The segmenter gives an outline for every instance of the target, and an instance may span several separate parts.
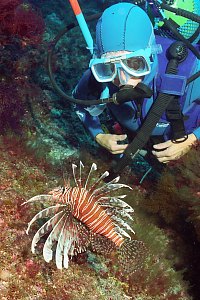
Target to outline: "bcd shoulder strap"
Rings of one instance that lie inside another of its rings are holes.
[[[110,176],[106,177],[106,182],[107,182],[118,176],[120,172],[124,169],[140,150],[144,147],[157,123],[160,119],[163,113],[168,108],[172,124],[177,118],[182,122],[180,117],[181,113],[179,103],[177,102],[178,98],[177,93],[165,93],[165,89],[163,92],[159,92],[158,97],[152,105],[142,125],[133,140],[126,149],[123,154],[123,157],[119,160],[118,160],[116,165],[112,166],[109,172]],[[174,78],[180,78],[177,76],[178,64],[184,60],[187,56],[187,49],[185,45],[181,42],[176,41],[168,49],[168,59],[169,59],[166,70],[166,74],[174,75]],[[185,86],[183,86],[183,90],[187,86],[185,81]],[[170,104],[175,101],[177,105]],[[182,127],[181,130],[182,133]]]

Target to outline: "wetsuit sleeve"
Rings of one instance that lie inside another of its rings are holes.
[[[198,127],[198,128],[193,131],[193,132],[199,141],[200,139],[200,127]]]
[[[98,133],[103,133],[101,126],[100,120],[98,116],[94,117],[90,115],[90,113],[86,110],[86,106],[78,104],[75,104],[74,108],[77,115],[83,124],[86,129],[94,139]],[[89,100],[93,101],[91,100],[97,99],[91,93],[89,87],[89,80],[91,75],[91,71],[87,70],[83,75],[73,92],[73,97],[77,99]]]

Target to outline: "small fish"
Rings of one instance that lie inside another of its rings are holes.
[[[130,233],[135,233],[129,224],[133,220],[132,215],[134,211],[132,207],[122,200],[127,195],[113,196],[108,195],[112,192],[121,188],[127,188],[132,189],[127,185],[118,183],[120,177],[118,177],[107,183],[99,184],[109,175],[108,170],[104,173],[89,187],[89,182],[93,171],[97,170],[97,166],[94,162],[84,183],[82,177],[82,170],[84,166],[80,161],[79,174],[78,179],[75,173],[77,166],[72,164],[73,175],[75,183],[74,187],[70,186],[69,182],[63,187],[55,188],[46,195],[37,195],[22,204],[38,201],[50,201],[54,204],[37,213],[29,223],[26,233],[28,233],[32,224],[37,220],[41,218],[49,218],[38,230],[34,236],[32,242],[31,250],[35,254],[35,249],[38,242],[42,236],[49,234],[45,242],[43,249],[43,255],[45,262],[52,261],[54,249],[57,269],[68,268],[69,258],[86,251],[90,246],[94,252],[108,253],[114,249],[119,250],[119,257],[122,258],[121,264],[128,264],[130,270],[130,263],[133,265],[136,260],[138,261],[138,256],[143,251],[144,245],[141,241],[132,240]]]

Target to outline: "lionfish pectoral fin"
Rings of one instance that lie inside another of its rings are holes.
[[[75,255],[74,251],[75,249],[74,245],[75,239],[68,231],[68,235],[66,235],[63,251],[63,267],[66,269],[68,269],[69,265],[69,255],[73,256],[74,255]]]
[[[37,244],[37,243],[40,239],[43,236],[50,231],[55,224],[56,224],[58,219],[57,219],[63,212],[61,211],[51,218],[45,223],[40,227],[34,236],[32,241],[31,248],[32,253],[35,253],[35,248]]]
[[[63,253],[64,258],[63,263],[64,268],[66,268],[67,269],[69,265],[69,252],[74,240],[69,235],[65,242]]]
[[[118,250],[118,260],[119,264],[125,273],[126,272],[130,274],[133,273],[142,268],[143,265],[147,255],[147,249],[145,245],[142,241],[134,240],[125,240],[125,241],[122,245]]]
[[[56,206],[51,206],[44,209],[36,214],[28,224],[27,231],[26,229],[26,234],[28,234],[31,226],[35,221],[41,218],[44,218],[49,216],[49,214],[54,213],[55,213],[56,210],[60,210],[58,209],[65,206],[66,205],[54,205]]]
[[[46,201],[51,199],[52,197],[51,195],[45,194],[40,194],[42,195],[37,195],[24,202],[21,204],[22,206],[28,203],[38,201]]]
[[[49,248],[46,248],[45,250],[45,254],[43,250],[43,256],[45,261],[48,263],[52,260],[53,255],[53,251]]]
[[[58,269],[62,269],[63,261],[63,257],[64,245],[66,237],[65,226],[66,228],[67,219],[66,217],[60,233],[57,244],[55,257],[56,261],[56,265]]]
[[[52,247],[55,241],[58,241],[59,239],[60,234],[62,230],[63,225],[65,222],[65,218],[66,214],[64,213],[60,218],[56,220],[56,222],[53,227],[52,230],[49,235],[45,242],[43,249],[43,256],[46,262],[47,261],[48,261],[50,257],[52,260],[52,253],[49,251],[52,251]],[[51,255],[49,255],[50,253]]]

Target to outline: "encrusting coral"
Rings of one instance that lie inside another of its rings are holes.
[[[23,40],[24,46],[28,44],[36,44],[40,42],[42,35],[44,31],[44,23],[43,19],[38,12],[34,11],[33,7],[29,3],[25,3],[21,0],[1,0],[0,5],[0,19],[1,23],[0,28],[0,32],[4,37],[4,42],[3,40],[4,45],[8,43],[12,38],[14,36],[18,37],[19,39]]]
[[[9,128],[19,132],[20,122],[26,110],[26,92],[31,89],[30,80],[31,82],[30,74],[37,65],[37,52],[41,42],[45,27],[44,21],[40,13],[33,8],[29,3],[24,3],[20,0],[0,0],[0,49],[1,53],[0,62],[0,132],[2,132]],[[35,50],[30,48],[35,46]]]

